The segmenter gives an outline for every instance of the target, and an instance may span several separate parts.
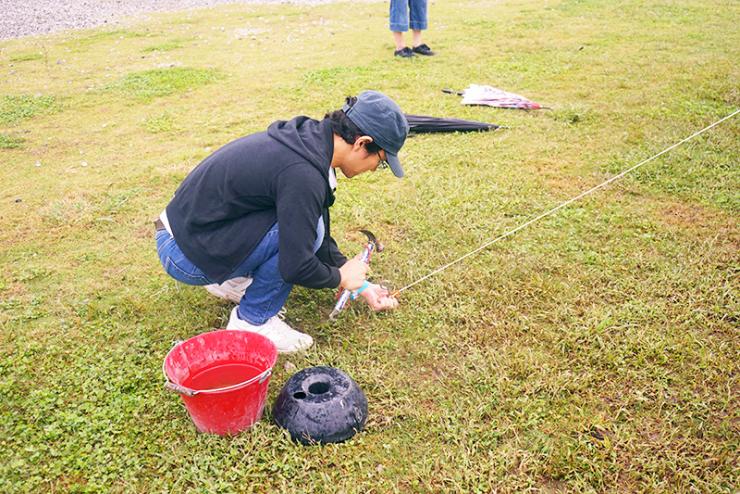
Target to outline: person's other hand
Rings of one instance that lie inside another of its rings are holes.
[[[370,308],[376,311],[395,309],[399,304],[398,300],[394,297],[390,296],[390,292],[385,288],[379,285],[371,283],[369,287],[364,290],[360,294],[366,301]]]
[[[340,274],[341,276],[340,287],[353,291],[359,289],[365,281],[367,274],[369,268],[367,264],[357,259],[350,259],[339,268]]]

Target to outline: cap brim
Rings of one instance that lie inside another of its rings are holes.
[[[393,173],[396,177],[400,178],[404,177],[404,172],[399,159],[397,155],[393,155],[386,151],[386,159]]]

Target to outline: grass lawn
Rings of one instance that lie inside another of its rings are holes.
[[[350,256],[362,248],[355,230],[368,227],[386,243],[386,252],[373,258],[373,277],[400,287],[725,116],[740,107],[740,4],[724,0],[466,0],[431,3],[427,41],[439,56],[409,60],[393,59],[386,3],[341,3],[321,6],[241,5],[158,15],[116,28],[72,32],[0,42],[0,492],[476,492],[738,492],[739,486],[738,292],[740,187],[740,116],[735,117],[612,185],[403,293],[400,310],[379,315],[356,303],[334,323],[327,320],[334,293],[296,288],[287,304],[289,323],[312,334],[317,342],[307,355],[280,357],[270,386],[270,404],[295,368],[329,364],[347,371],[367,393],[370,414],[366,430],[344,445],[296,446],[270,419],[270,410],[252,430],[230,439],[197,434],[176,394],[164,390],[160,364],[173,342],[226,324],[231,305],[167,278],[155,255],[152,222],[190,169],[221,144],[297,114],[320,117],[363,89],[378,89],[392,96],[409,113],[483,120],[509,127],[492,133],[411,137],[402,153],[408,177],[400,181],[383,172],[341,181],[332,214],[334,236]],[[531,97],[552,110],[523,112],[461,106],[459,97],[441,93],[442,88],[464,89],[470,83],[489,84]]]

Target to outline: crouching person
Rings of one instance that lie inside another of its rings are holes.
[[[328,114],[320,121],[303,116],[273,123],[267,130],[235,140],[210,155],[190,172],[156,222],[156,239],[158,255],[166,272],[181,283],[206,286],[210,293],[239,303],[231,312],[227,328],[254,331],[272,339],[280,353],[306,350],[313,342],[311,336],[294,330],[278,316],[294,284],[316,289],[329,288],[363,289],[361,295],[373,310],[394,309],[399,303],[377,284],[366,284],[367,265],[357,259],[346,259],[331,236],[329,208],[333,204],[337,169],[347,178],[380,168],[389,168],[396,177],[403,177],[403,171],[397,156],[408,134],[408,123],[397,104],[379,92],[365,91],[356,98],[348,98],[342,109]]]

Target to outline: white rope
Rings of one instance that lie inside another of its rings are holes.
[[[394,292],[394,295],[414,286],[457,263],[475,254],[493,244],[505,238],[510,236],[541,219],[546,217],[552,214],[574,202],[611,183],[649,162],[674,149],[675,148],[740,113],[740,109],[735,112],[698,131],[686,138],[672,145],[655,155],[627,169],[596,186],[572,198],[513,229],[486,243],[474,250],[431,272],[423,277],[400,289]]]

